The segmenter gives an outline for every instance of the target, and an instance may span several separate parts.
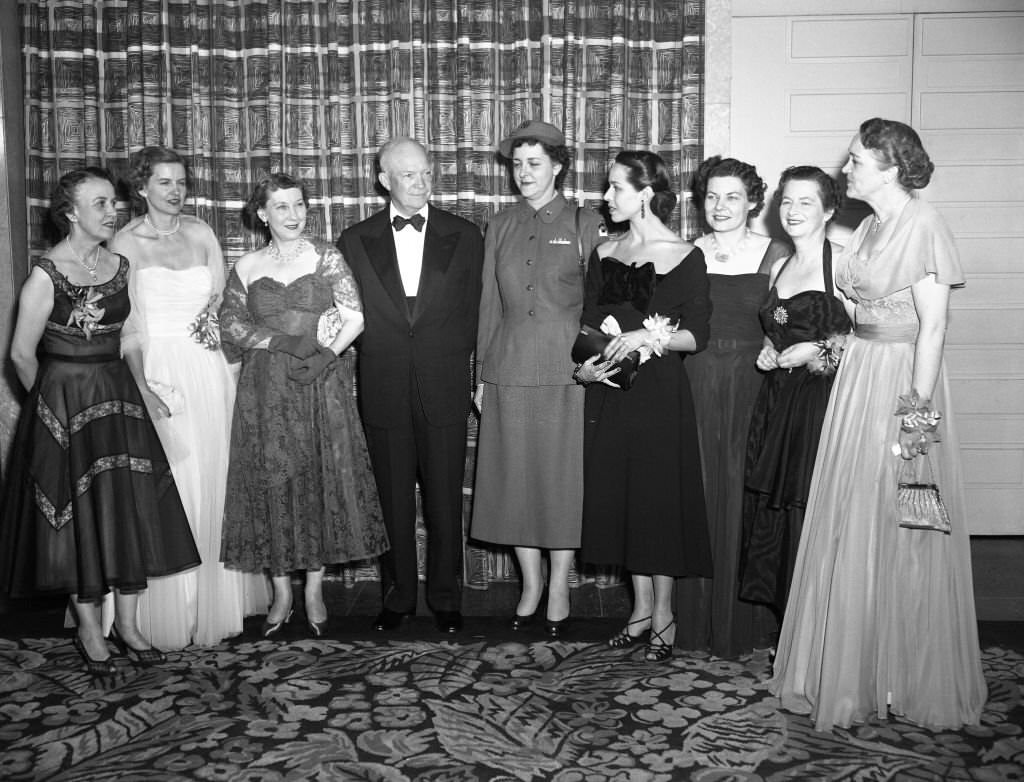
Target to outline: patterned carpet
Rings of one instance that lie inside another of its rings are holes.
[[[646,663],[641,647],[613,651],[591,640],[543,641],[487,640],[484,634],[465,632],[454,641],[441,639],[373,641],[355,637],[319,641],[288,635],[283,642],[258,640],[251,633],[213,648],[171,654],[166,665],[145,670],[122,661],[115,679],[94,679],[85,674],[68,638],[0,639],[0,780],[409,780],[437,782],[493,780],[626,781],[667,780],[1024,780],[1024,656],[992,646],[983,655],[990,696],[981,727],[936,734],[899,721],[875,722],[829,735],[812,732],[808,719],[783,713],[763,686],[769,667],[764,651],[729,662],[699,654],[677,655],[667,663]]]

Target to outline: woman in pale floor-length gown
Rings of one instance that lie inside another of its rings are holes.
[[[828,405],[813,474],[804,524],[770,687],[786,709],[810,715],[818,731],[891,714],[932,729],[953,729],[978,723],[986,695],[975,616],[968,533],[957,437],[942,357],[950,289],[964,281],[952,236],[935,209],[912,192],[928,184],[933,166],[915,131],[901,123],[875,118],[862,124],[844,168],[849,196],[865,201],[873,210],[852,235],[836,266],[836,283],[856,305],[854,335],[849,338]],[[898,526],[897,483],[903,480],[936,481],[952,522],[951,533]],[[908,410],[916,393],[917,414]],[[934,412],[942,413],[936,428]]]
[[[216,313],[224,283],[223,257],[216,237],[206,222],[181,213],[187,190],[185,161],[173,151],[159,147],[147,147],[136,154],[130,174],[131,196],[145,205],[145,214],[132,220],[116,235],[112,246],[131,260],[130,292],[132,312],[124,330],[122,349],[128,362],[161,397],[162,406],[152,412],[203,561],[199,567],[174,576],[152,579],[139,601],[140,624],[158,649],[180,649],[190,644],[211,645],[242,632],[244,615],[265,613],[270,597],[265,577],[227,568],[219,561],[235,378],[219,346],[215,319],[204,331],[193,335],[200,313]]]

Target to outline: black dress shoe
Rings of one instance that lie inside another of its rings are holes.
[[[378,615],[374,622],[374,628],[379,631],[388,631],[396,629],[401,625],[406,618],[412,615],[412,612],[404,612],[394,611],[385,607]]]
[[[437,628],[442,632],[453,633],[461,631],[463,627],[463,618],[461,612],[457,611],[435,611]]]
[[[529,615],[520,615],[516,612],[511,621],[511,628],[514,630],[518,630],[526,628],[534,624],[538,615],[536,611]]]
[[[556,621],[555,620],[545,619],[544,624],[544,629],[549,638],[556,639],[560,638],[564,632],[569,620],[569,616]]]

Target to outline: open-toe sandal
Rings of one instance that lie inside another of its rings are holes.
[[[116,626],[111,626],[109,639],[118,649],[121,654],[136,662],[144,667],[149,667],[167,662],[166,655],[161,651],[153,647],[138,649],[129,645],[120,634]]]
[[[649,616],[630,621],[617,633],[606,641],[610,648],[625,648],[641,641],[650,631],[649,629],[641,631],[640,635],[634,635],[629,632],[630,628],[635,625],[640,625],[652,621],[652,617]]]
[[[661,662],[669,659],[673,652],[673,644],[665,642],[664,634],[667,634],[676,624],[675,619],[660,631],[654,630],[653,625],[652,626],[650,637],[645,649],[645,659],[654,662]]]

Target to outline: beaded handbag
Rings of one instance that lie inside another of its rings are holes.
[[[899,527],[935,531],[947,534],[952,530],[949,515],[942,501],[939,489],[932,476],[932,482],[917,482],[900,480],[898,484],[897,499],[897,511]],[[931,474],[931,465],[927,455],[923,455],[927,468]]]

